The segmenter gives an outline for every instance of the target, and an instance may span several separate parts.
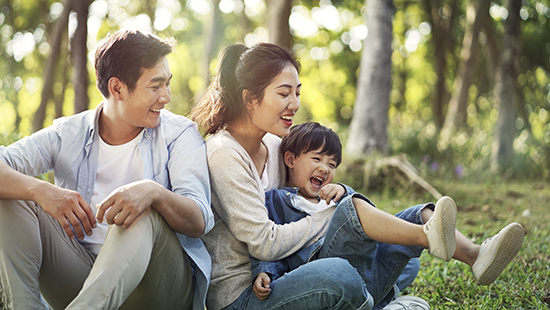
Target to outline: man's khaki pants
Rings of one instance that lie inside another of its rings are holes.
[[[44,309],[40,299],[41,292],[50,306],[57,309],[116,309],[190,309],[192,305],[193,289],[193,279],[188,257],[184,253],[174,231],[170,229],[162,217],[155,210],[151,209],[143,214],[126,230],[112,224],[109,230],[104,244],[96,258],[77,241],[68,237],[57,220],[45,213],[42,208],[33,202],[12,200],[0,200],[0,297],[7,309]]]

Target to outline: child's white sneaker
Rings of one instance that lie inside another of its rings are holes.
[[[524,237],[524,228],[518,223],[511,223],[504,228],[497,234],[485,240],[482,244],[477,258],[472,267],[472,270],[478,282],[482,285],[488,285],[494,282],[495,280],[517,254],[521,248]]]
[[[455,230],[456,226],[457,210],[456,204],[454,202],[450,197],[444,196],[437,201],[433,215],[423,226],[423,230],[428,237],[429,247],[429,253],[446,261],[449,261],[453,256],[456,249],[456,237]]]
[[[430,305],[423,299],[418,297],[406,295],[404,296],[399,296],[383,308],[383,310],[430,310]]]

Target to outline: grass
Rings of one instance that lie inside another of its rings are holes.
[[[542,182],[518,182],[494,184],[481,184],[473,182],[444,182],[436,180],[433,184],[442,194],[453,197],[459,209],[457,224],[457,228],[475,243],[480,244],[484,239],[493,235],[510,222],[520,222],[526,231],[525,239],[521,251],[496,281],[489,286],[482,286],[477,284],[469,266],[457,261],[445,262],[426,254],[421,256],[421,270],[416,280],[405,292],[426,299],[434,309],[550,309],[550,184]],[[394,213],[408,206],[419,203],[418,198],[408,198],[416,195],[403,195],[399,197],[389,193],[367,195],[382,209]]]
[[[434,309],[550,309],[550,184],[540,181],[533,181],[489,184],[470,181],[451,181],[431,180],[432,184],[443,194],[453,197],[459,209],[457,226],[468,238],[479,244],[486,238],[493,235],[510,222],[519,222],[525,228],[526,234],[521,251],[499,278],[490,286],[478,285],[468,266],[457,261],[445,262],[426,254],[421,256],[421,270],[418,277],[404,293],[414,295],[426,299]],[[410,192],[394,193],[365,193],[378,207],[392,213],[399,211],[406,207],[425,201],[434,201],[433,197],[426,196],[419,198],[419,194]]]

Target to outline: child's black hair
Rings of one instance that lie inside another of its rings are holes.
[[[338,135],[331,129],[316,122],[306,122],[292,127],[289,134],[283,138],[281,145],[280,150],[283,155],[288,151],[297,156],[315,150],[322,149],[322,153],[331,156],[335,156],[337,166],[342,162],[342,146]]]

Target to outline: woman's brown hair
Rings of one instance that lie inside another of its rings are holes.
[[[301,66],[290,49],[269,43],[261,43],[248,48],[241,44],[234,44],[224,49],[220,55],[215,75],[211,83],[193,109],[191,113],[191,118],[205,128],[206,134],[212,134],[223,128],[228,124],[241,117],[246,113],[245,102],[254,99],[261,101],[264,95],[264,90],[282,71],[288,65],[292,65],[299,71]],[[243,90],[248,90],[248,97],[243,99]]]

